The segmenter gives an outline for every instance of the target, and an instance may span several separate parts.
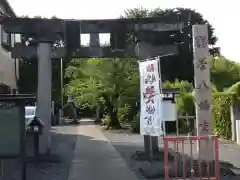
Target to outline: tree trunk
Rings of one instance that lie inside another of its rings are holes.
[[[95,123],[100,123],[101,122],[100,111],[100,105],[98,104],[96,108],[96,116]]]
[[[109,129],[110,127],[114,129],[121,129],[121,126],[118,119],[117,115],[117,111],[112,108],[110,108],[109,107],[108,112],[110,118],[110,122],[108,126]]]
[[[117,108],[115,107],[114,106],[108,95],[104,94],[101,96],[104,97],[105,101],[106,101],[105,104],[106,107],[108,112],[109,118],[110,116],[110,121],[107,128],[109,129],[110,127],[116,129],[121,129],[121,126],[117,116]],[[116,95],[115,97],[117,100],[118,96],[118,95]]]

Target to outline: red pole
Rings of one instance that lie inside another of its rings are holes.
[[[169,171],[168,158],[168,153],[169,155],[168,148],[168,141],[164,136],[164,160],[165,168],[164,166],[165,170],[165,180],[169,180],[169,172],[168,169]]]

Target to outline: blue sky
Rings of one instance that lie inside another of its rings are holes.
[[[165,8],[182,7],[191,8],[203,14],[204,18],[208,20],[212,24],[215,29],[215,33],[219,40],[217,45],[221,47],[223,55],[229,59],[240,62],[240,58],[238,54],[239,48],[238,48],[240,40],[240,35],[237,34],[236,31],[238,32],[240,28],[238,16],[240,18],[238,4],[237,0],[190,0],[127,0],[118,1],[106,0],[88,0],[84,1],[78,0],[43,0],[39,1],[35,0],[9,0],[9,2],[13,8],[17,15],[25,15],[34,16],[39,15],[43,17],[51,17],[55,15],[60,18],[75,19],[99,19],[116,18],[128,8],[140,7],[140,6],[151,9],[157,7]]]

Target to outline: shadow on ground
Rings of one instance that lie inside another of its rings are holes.
[[[47,160],[45,156],[45,161],[37,164],[30,159],[28,159],[27,170],[27,180],[67,180],[68,178],[69,171],[72,160],[74,153],[75,145],[77,136],[74,134],[75,128],[70,126],[68,127],[53,127],[52,130],[51,154]],[[2,176],[1,180],[21,180],[21,165],[20,160],[14,159],[10,160],[3,160],[4,164],[3,169],[1,176]]]
[[[138,134],[131,134],[123,132],[118,132],[120,131],[115,132],[111,131],[111,132],[104,131],[105,136],[110,140],[115,148],[121,155],[130,168],[135,172],[139,179],[164,179],[164,156],[163,145],[164,144],[160,143],[160,152],[154,155],[153,162],[149,164],[149,157],[142,153],[144,149],[143,148],[143,138]],[[221,179],[240,179],[240,166],[235,166],[240,162],[240,158],[238,154],[240,147],[235,147],[235,145],[233,150],[235,154],[232,153],[231,155],[224,153],[227,153],[223,144],[220,144],[220,165]],[[179,154],[178,159],[180,159],[184,156],[186,160],[186,176],[190,177],[191,175],[190,160],[189,162],[190,157],[185,154]],[[193,161],[194,173],[196,177],[199,176],[198,170],[199,164],[197,160]],[[207,167],[206,162],[202,161],[201,164],[202,169],[206,175],[207,171]],[[182,178],[182,162],[178,161],[179,168],[178,175]],[[214,174],[213,162],[209,165],[210,174]],[[173,168],[169,169],[170,177],[175,177],[175,173]],[[173,164],[173,158],[174,160],[173,154],[169,154],[170,164]],[[235,155],[235,161],[232,160]]]
[[[78,118],[77,121],[73,121],[72,119],[65,119],[63,123],[61,124],[63,125],[57,125],[60,126],[70,126],[83,125],[87,126],[88,125],[92,125],[93,121],[91,119],[87,118]]]

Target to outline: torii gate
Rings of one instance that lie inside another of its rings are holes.
[[[37,39],[37,47],[32,47],[20,44],[12,48],[12,58],[38,57],[38,81],[37,104],[37,116],[43,120],[44,124],[44,129],[43,134],[40,139],[40,153],[48,152],[49,150],[51,139],[50,133],[51,121],[51,88],[52,84],[51,73],[51,58],[64,58],[67,52],[69,58],[91,58],[96,57],[100,58],[123,57],[138,57],[141,59],[151,56],[160,56],[166,54],[178,54],[178,47],[176,44],[168,45],[152,45],[150,40],[156,39],[157,35],[172,31],[173,32],[180,31],[183,27],[183,23],[175,22],[165,22],[158,18],[121,19],[103,20],[73,20],[51,19],[12,18],[5,17],[0,21],[5,31],[9,33],[30,35],[34,35]],[[106,47],[101,47],[99,43],[99,33],[109,33],[111,38],[110,46]],[[90,34],[90,47],[81,47],[81,37],[80,35],[85,33]],[[137,36],[138,43],[134,45],[126,45],[127,33],[133,33]],[[52,48],[52,44],[57,40],[66,42],[66,47]]]

